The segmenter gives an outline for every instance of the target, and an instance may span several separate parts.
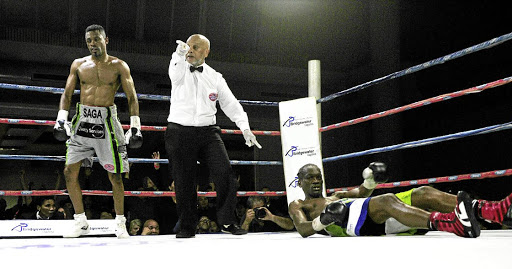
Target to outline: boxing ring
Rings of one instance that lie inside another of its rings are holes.
[[[57,259],[47,266],[53,268],[57,262],[75,264],[78,258],[85,259],[89,258],[96,263],[108,266],[134,266],[178,264],[190,263],[195,257],[197,262],[216,267],[221,256],[223,267],[229,268],[243,264],[253,267],[263,265],[314,266],[375,266],[388,268],[406,264],[421,268],[430,268],[432,263],[443,267],[452,266],[459,268],[477,268],[491,265],[506,268],[511,267],[505,257],[512,248],[512,229],[497,230],[482,230],[481,236],[476,239],[460,238],[452,234],[439,232],[430,232],[422,236],[396,236],[337,238],[315,235],[304,239],[296,232],[268,233],[253,233],[243,236],[219,234],[198,234],[195,239],[176,239],[174,235],[146,236],[133,236],[127,240],[119,240],[115,237],[101,236],[89,236],[73,239],[62,239],[55,236],[41,237],[8,236],[0,233],[0,254],[18,261],[23,260],[24,264],[47,268],[37,262],[57,253]],[[512,81],[512,76],[499,79],[465,89],[444,94],[358,118],[319,128],[321,133],[423,107],[431,104],[445,102],[471,94],[476,94],[508,84]],[[316,103],[324,103],[378,84],[395,79],[495,46],[512,39],[512,32],[473,46],[318,99]],[[512,121],[479,128],[345,154],[323,158],[324,163],[380,153],[426,146],[447,141],[512,129]],[[384,183],[378,185],[375,189],[386,189],[471,180],[501,178],[512,175],[512,167],[496,167],[496,170],[474,172]],[[66,190],[0,190],[0,196],[34,196],[67,195]],[[24,91],[61,94],[64,89],[0,83],[0,88]],[[0,155],[0,159],[64,162],[65,156],[13,155],[15,154]],[[53,126],[56,121],[0,118],[0,124],[12,124]],[[125,196],[156,197],[175,196],[173,191],[125,191]],[[262,161],[231,160],[231,165],[248,165],[275,166],[284,165],[281,160]],[[287,191],[238,191],[237,196],[285,196]],[[129,158],[130,163],[168,163],[166,159]],[[140,100],[169,101],[169,96],[138,94]],[[279,106],[276,102],[239,100],[244,105]],[[111,191],[83,190],[84,195],[112,196]],[[252,131],[257,136],[280,136],[280,131]],[[142,131],[166,131],[164,126],[142,126]],[[350,189],[357,186],[344,186],[327,189],[327,193]],[[222,129],[224,135],[240,135],[242,131]],[[215,197],[215,192],[198,192],[199,196]],[[80,262],[76,267],[89,266]],[[330,257],[334,257],[334,261],[325,261]],[[123,129],[128,129],[129,125],[123,125]],[[120,99],[125,94],[117,94]]]
[[[415,268],[430,268],[439,266],[443,268],[510,268],[510,263],[506,258],[512,248],[512,233],[504,230],[483,231],[480,238],[472,240],[441,232],[430,232],[423,236],[348,237],[338,238],[316,235],[303,239],[295,232],[265,233],[252,233],[242,236],[236,236],[225,234],[199,234],[193,239],[177,239],[172,235],[146,236],[133,236],[126,240],[120,240],[114,237],[84,237],[73,239],[52,238],[12,239],[0,240],[0,254],[26,268],[33,266],[40,268],[57,268],[64,265],[74,268],[89,268],[96,265],[105,268],[124,266],[128,268],[147,266],[178,266],[186,268],[194,268],[204,266],[215,268],[254,268],[278,266],[285,266],[292,268],[346,267],[351,268],[395,268],[399,266],[411,266]],[[51,256],[53,261],[45,263],[40,261],[48,261]]]

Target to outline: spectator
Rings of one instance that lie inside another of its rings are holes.
[[[241,222],[243,218],[244,220],[247,209],[245,205],[247,200],[248,199],[242,199],[238,201],[236,207],[236,216],[239,223],[241,223]],[[245,198],[247,197],[243,197],[241,198]]]
[[[115,218],[111,215],[113,214],[107,211],[103,211],[100,213],[100,217],[98,218],[103,219],[113,219]]]
[[[26,171],[23,169],[19,171],[20,179],[20,186],[22,190],[32,190],[33,188],[34,182],[27,182],[25,175],[26,175]],[[21,208],[20,207],[21,212],[28,211],[30,210],[26,207],[30,207],[32,203],[32,196],[20,196],[20,199],[22,199],[22,203]]]
[[[64,200],[62,200],[58,203],[61,205],[58,209],[59,212],[63,213],[65,219],[73,219],[74,209],[71,201],[69,197],[68,197]]]
[[[210,224],[209,233],[216,233],[220,232],[220,227],[218,227],[218,224],[214,221],[210,221]]]
[[[149,219],[144,222],[144,226],[141,235],[159,235],[160,233],[160,229],[159,225],[157,221],[153,219]]]
[[[271,201],[271,197],[269,196],[265,196],[263,197],[265,200],[265,206],[269,208],[270,208]],[[265,192],[269,192],[271,190],[267,187],[263,187],[262,189],[261,187],[261,191]]]
[[[152,177],[158,189],[163,190],[168,188],[171,184],[173,180],[172,179],[169,174],[169,164],[163,165],[158,162],[154,162],[153,164],[154,170],[153,174],[152,172]],[[159,151],[156,151],[152,153],[152,158],[156,160],[160,160],[161,159],[161,155]]]
[[[272,212],[276,215],[278,215],[282,216],[287,215],[287,203],[286,196],[272,196],[274,197],[268,196],[264,196],[265,202],[265,207],[266,207]],[[268,187],[264,187],[260,190],[265,192],[269,192],[271,191]]]
[[[198,216],[203,217],[201,216],[206,216],[211,220],[216,220],[216,211],[214,207],[210,205],[210,202],[208,197],[204,196],[198,196],[198,205],[197,203],[198,211]]]
[[[7,219],[6,212],[7,203],[6,200],[0,197],[0,220],[3,220]]]
[[[92,219],[96,217],[95,216],[99,215],[99,212],[95,212],[95,208],[93,206],[93,200],[92,202],[93,197],[91,196],[85,196],[83,199],[83,205],[85,214],[88,219]]]
[[[127,197],[126,202],[129,213],[131,219],[149,219],[155,217],[156,213],[157,206],[161,198],[140,196],[136,197]],[[158,189],[152,180],[149,176],[145,176],[143,179],[142,185],[136,190],[141,191],[158,191]]]
[[[270,232],[288,230],[293,230],[294,228],[293,221],[287,215],[286,217],[282,216],[274,215],[265,205],[266,201],[264,197],[258,196],[253,196],[248,198],[248,208],[245,217],[242,221],[241,227],[246,230],[250,232]]]
[[[59,212],[63,215],[64,219],[68,219],[68,216],[64,208],[62,207],[60,207],[56,210]]]
[[[197,227],[196,233],[198,234],[202,234],[209,233],[210,227],[210,223],[211,223],[210,219],[206,216],[201,216],[203,217],[200,217]]]
[[[141,228],[142,224],[142,221],[139,219],[135,219],[131,221],[130,220],[129,229],[129,234],[132,236],[141,234],[140,233]]]
[[[140,196],[138,197],[132,196],[126,198],[127,209],[130,220],[137,219],[157,219],[161,228],[160,230],[160,234],[168,234],[175,233],[173,229],[178,221],[176,210],[176,206],[175,197],[167,197],[163,196],[159,197],[146,197]],[[147,166],[147,169],[131,170],[137,172],[130,175],[131,180],[127,182],[131,183],[130,188],[132,190],[147,191],[153,191],[168,190],[173,191],[168,172],[167,165],[162,165],[158,162],[154,162],[153,167]],[[155,150],[152,154],[152,158],[156,160],[160,160],[160,152]],[[142,178],[142,181],[134,184],[137,180],[133,180],[137,175],[141,175],[136,178]],[[143,165],[137,165],[138,168]]]
[[[18,199],[18,203],[15,205],[9,208],[5,209],[5,213],[4,214],[5,220],[9,220],[16,219],[20,212],[21,199]],[[20,198],[22,197],[17,197]]]
[[[83,171],[83,173],[79,173],[79,183],[82,189],[90,190],[91,188],[91,176],[93,172],[93,162],[92,158],[86,158],[82,161],[81,168]]]
[[[29,219],[46,220],[53,219],[51,220],[60,219],[64,219],[64,215],[58,211],[55,205],[55,201],[53,197],[38,197],[34,199],[37,210],[30,212],[30,211],[22,213],[20,219]]]
[[[143,179],[143,191],[158,191],[158,188],[154,182],[149,176],[145,176]]]
[[[157,208],[155,214],[160,222],[161,226],[160,234],[167,234],[176,233],[178,226],[178,218],[176,206],[176,200],[175,196],[173,197],[162,197],[158,199]],[[156,161],[153,165],[156,172],[154,178],[158,181],[157,186],[161,186],[158,188],[164,190],[174,191],[174,183],[172,179],[169,175],[169,165],[162,165]],[[159,151],[154,151],[151,158],[159,160],[161,156]]]

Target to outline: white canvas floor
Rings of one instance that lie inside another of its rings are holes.
[[[240,236],[225,234],[200,234],[192,239],[176,239],[174,235],[148,236],[138,236],[123,240],[112,237],[86,237],[73,239],[55,238],[17,238],[0,239],[0,255],[2,262],[2,268],[11,268],[7,265],[23,268],[142,268],[172,268],[176,266],[182,268],[284,268],[350,268],[512,268],[510,256],[512,252],[512,230],[485,231],[476,239],[468,239],[441,232],[431,232],[423,236],[396,236],[335,238],[318,235],[303,239],[297,232],[281,233],[257,233]]]

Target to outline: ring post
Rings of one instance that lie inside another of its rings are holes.
[[[320,60],[310,60],[308,63],[308,97],[314,97],[316,101],[321,98],[321,69]],[[316,106],[317,110],[318,126],[322,126],[321,123],[321,103],[317,102]],[[322,146],[321,140],[321,136],[319,136],[319,144],[321,148],[321,144]]]

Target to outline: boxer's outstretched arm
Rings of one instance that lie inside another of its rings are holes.
[[[337,191],[332,195],[340,199],[345,198],[364,198],[369,197],[372,193],[374,189],[368,189],[361,184],[359,187],[346,191]]]
[[[289,214],[292,219],[295,226],[295,227],[301,236],[305,238],[316,233],[317,232],[313,229],[312,222],[313,221],[308,221],[306,216],[303,210],[302,209],[302,203],[299,199],[299,201],[293,201],[289,206]]]

